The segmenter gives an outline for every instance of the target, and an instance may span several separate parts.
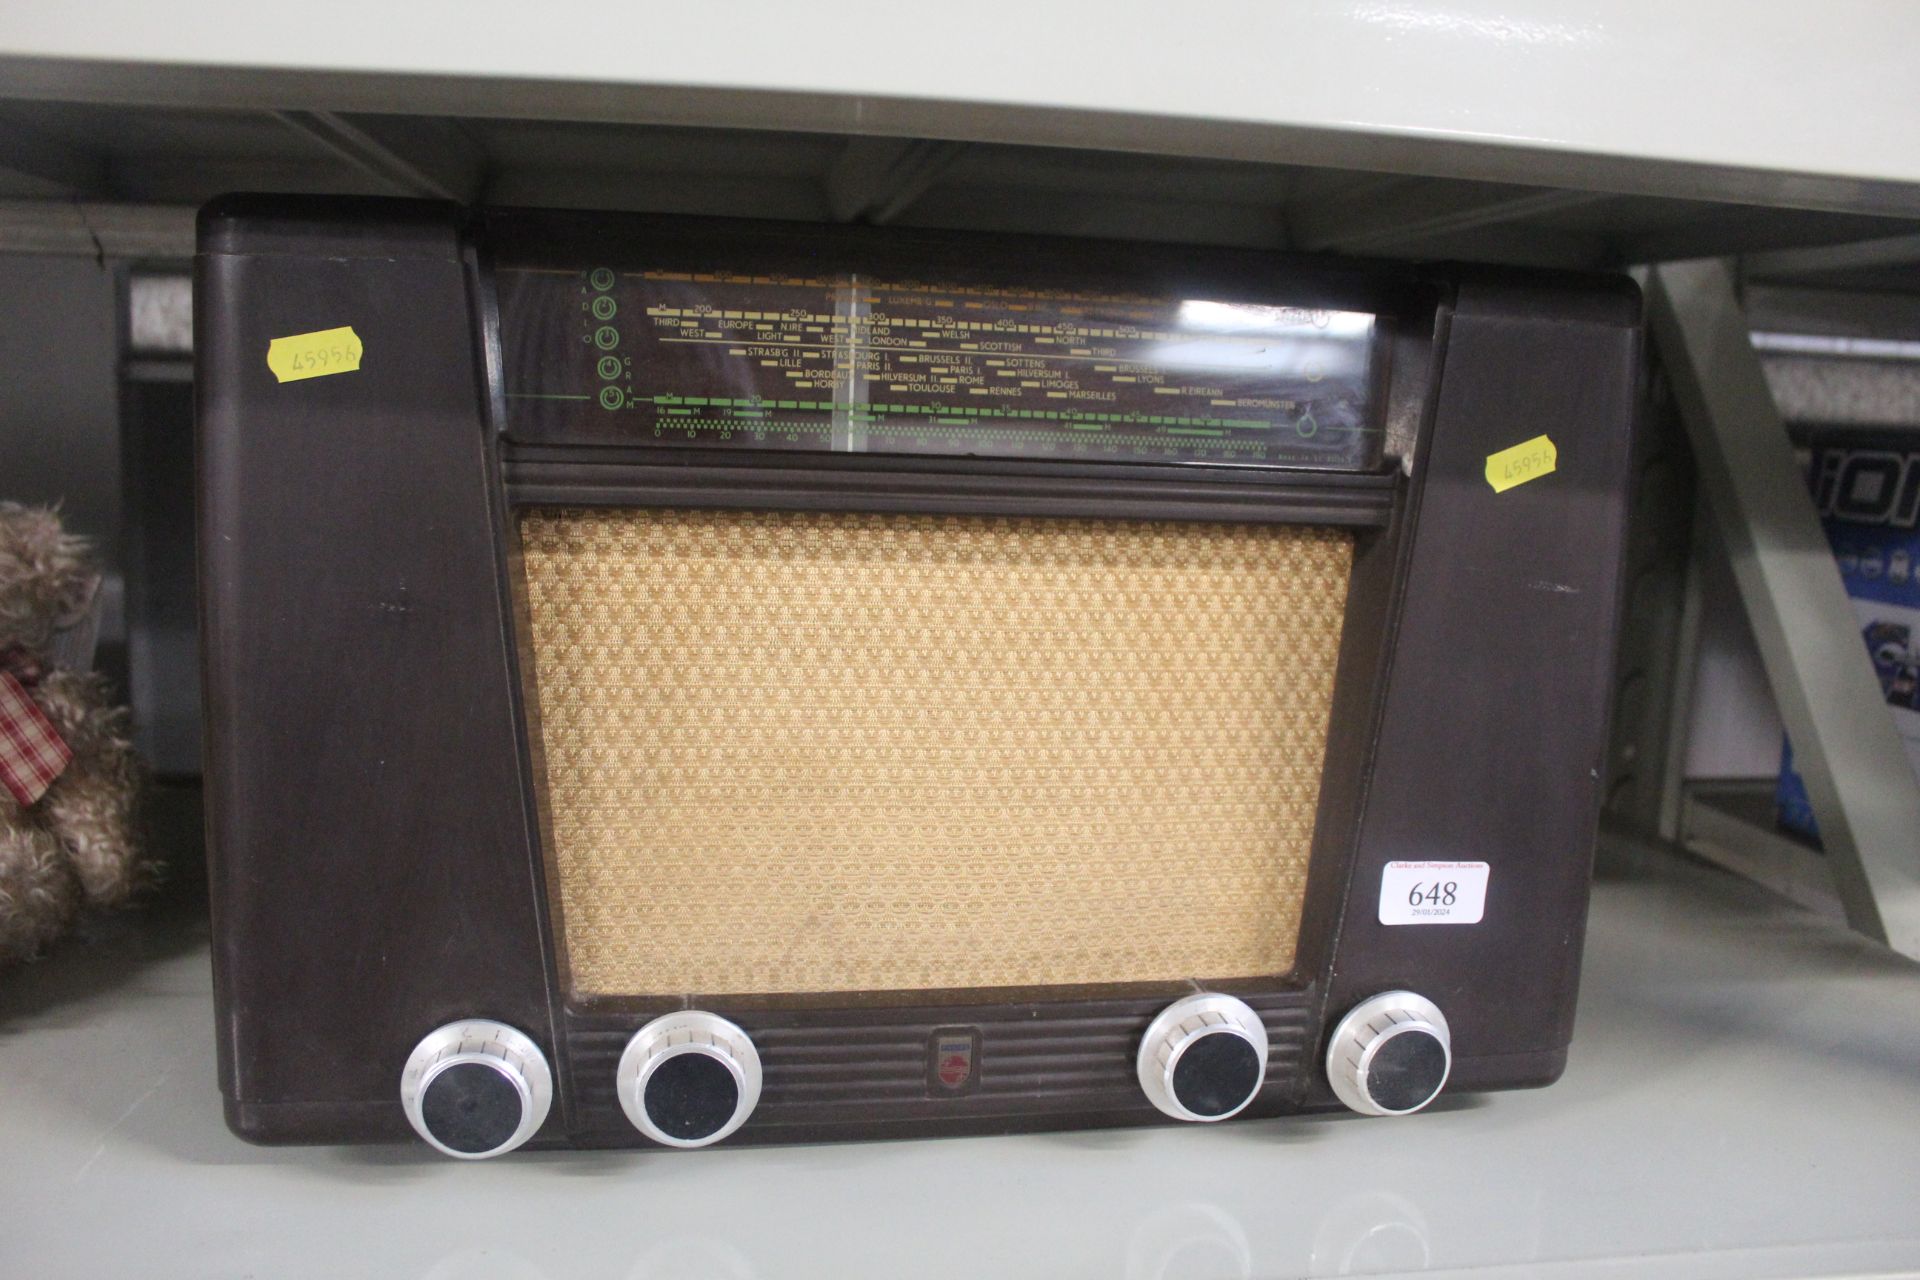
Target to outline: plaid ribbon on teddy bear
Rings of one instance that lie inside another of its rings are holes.
[[[72,760],[72,752],[21,681],[8,666],[18,666],[30,681],[38,678],[37,663],[13,661],[19,657],[16,651],[0,652],[0,783],[23,808],[37,802]]]

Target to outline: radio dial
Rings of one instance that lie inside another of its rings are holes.
[[[468,1020],[441,1026],[423,1038],[410,1055],[402,1074],[400,1093],[405,1113],[414,1130],[439,1152],[461,1159],[481,1159],[504,1154],[522,1145],[537,1132],[549,1114],[552,1098],[552,1074],[543,1054],[530,1038],[511,1026],[488,1020]]]
[[[1376,1116],[1406,1115],[1421,1110],[1437,1096],[1451,1071],[1450,1034],[1445,1017],[1432,1001],[1411,992],[1396,991],[1374,996],[1347,1013],[1329,1037],[1326,1064],[1329,1082],[1338,1099],[1357,1113]]]
[[[756,1106],[761,1089],[761,1063],[753,1041],[740,1027],[721,1017],[702,1011],[685,1011],[656,1018],[633,1035],[622,1055],[617,1071],[618,1099],[629,1121],[646,1136],[665,1145],[690,1148],[716,1143],[740,1128]]]
[[[1136,1065],[1140,1086],[1157,1109],[1175,1119],[1198,1122],[1219,1121],[1238,1113],[1252,1101],[1264,1081],[1268,1056],[1268,1037],[1258,1015],[1244,1002],[1222,993],[1201,993],[1183,998],[1161,1011],[1149,1025],[1140,1045]]]

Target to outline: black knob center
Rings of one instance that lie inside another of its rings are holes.
[[[1174,1066],[1171,1089],[1180,1104],[1196,1116],[1211,1117],[1229,1114],[1245,1104],[1260,1085],[1260,1059],[1255,1047],[1241,1035],[1225,1032],[1210,1032],[1189,1043]]]
[[[729,1123],[739,1102],[739,1088],[732,1072],[718,1059],[705,1053],[682,1053],[661,1061],[649,1076],[644,1092],[644,1106],[649,1120],[663,1132],[676,1139],[689,1141],[709,1137]]]
[[[1443,1084],[1448,1070],[1448,1052],[1446,1046],[1434,1035],[1422,1030],[1408,1030],[1381,1042],[1373,1054],[1367,1071],[1366,1086],[1368,1095],[1381,1107],[1396,1112],[1418,1109],[1432,1099]]]
[[[518,1129],[523,1119],[523,1102],[518,1088],[501,1070],[482,1062],[458,1062],[435,1075],[421,1098],[421,1116],[428,1131],[447,1148],[467,1155],[492,1151],[506,1143]]]

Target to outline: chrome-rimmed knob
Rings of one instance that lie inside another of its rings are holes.
[[[1326,1068],[1331,1088],[1342,1103],[1360,1114],[1376,1116],[1406,1115],[1423,1109],[1440,1093],[1451,1071],[1450,1034],[1445,1016],[1433,1002],[1411,991],[1393,991],[1374,996],[1352,1009],[1335,1027],[1328,1041]]]
[[[706,1011],[683,1011],[662,1016],[642,1027],[628,1042],[617,1068],[618,1101],[630,1122],[647,1137],[666,1145],[691,1149],[719,1142],[740,1128],[758,1104],[762,1076],[759,1055],[750,1037],[734,1023]]]
[[[1142,1090],[1158,1110],[1174,1119],[1208,1123],[1232,1117],[1252,1102],[1264,1081],[1268,1057],[1268,1035],[1257,1014],[1240,999],[1219,993],[1198,993],[1172,1003],[1152,1020],[1143,1036],[1135,1065]]]
[[[426,1035],[410,1054],[400,1080],[400,1094],[406,1116],[418,1135],[440,1152],[459,1159],[482,1159],[505,1154],[524,1144],[542,1127],[550,1111],[553,1094],[552,1072],[542,1051],[528,1036],[509,1025],[486,1019],[471,1019],[444,1025]]]

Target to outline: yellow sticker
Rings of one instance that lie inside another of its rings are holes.
[[[1553,472],[1557,463],[1557,449],[1549,437],[1543,434],[1525,442],[1489,455],[1485,467],[1485,479],[1497,494]]]
[[[280,383],[359,370],[363,349],[362,343],[351,326],[275,338],[270,342],[266,362]]]

